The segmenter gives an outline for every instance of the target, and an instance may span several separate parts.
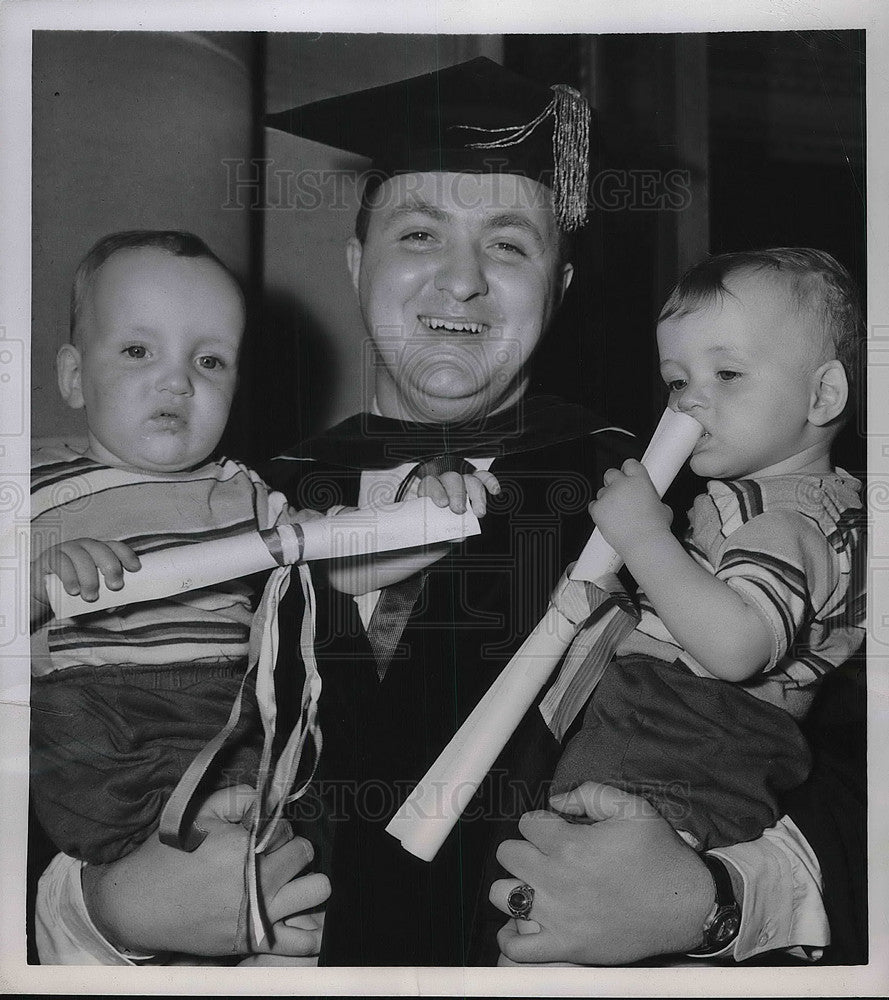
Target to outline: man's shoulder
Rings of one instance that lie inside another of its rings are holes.
[[[584,429],[573,436],[547,442],[539,447],[506,455],[495,461],[495,468],[516,464],[521,466],[557,469],[561,466],[582,470],[589,468],[597,469],[602,472],[609,467],[618,467],[628,458],[638,458],[643,450],[638,439],[629,432],[618,427],[604,426]]]
[[[286,495],[290,503],[296,507],[323,510],[340,503],[354,504],[360,479],[360,470],[350,467],[288,453],[273,458],[258,466],[257,470],[263,481],[273,489]]]

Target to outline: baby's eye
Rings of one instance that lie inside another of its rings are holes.
[[[131,345],[124,349],[122,353],[129,357],[136,359],[140,359],[147,356],[147,349],[142,345]]]
[[[721,370],[716,373],[719,380],[725,382],[731,382],[741,377],[741,373],[729,370]]]
[[[221,358],[209,355],[197,357],[197,362],[198,366],[206,370],[216,370],[224,367],[224,363]]]
[[[678,392],[685,388],[687,384],[686,380],[680,379],[677,379],[666,382],[667,386],[670,392]]]

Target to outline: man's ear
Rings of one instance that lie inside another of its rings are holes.
[[[82,360],[80,351],[73,344],[64,344],[58,351],[56,362],[58,387],[62,397],[71,408],[78,409],[83,408],[84,404],[81,381]]]
[[[565,263],[561,268],[559,278],[559,292],[558,296],[557,307],[562,303],[564,296],[568,289],[573,279],[574,269],[573,264],[569,263]]]
[[[346,245],[346,256],[347,266],[351,276],[353,285],[357,294],[359,286],[359,278],[363,249],[361,242],[353,235],[348,241]]]
[[[847,375],[841,361],[833,360],[823,364],[813,373],[809,415],[807,421],[816,426],[825,426],[841,414],[849,397],[849,388]]]

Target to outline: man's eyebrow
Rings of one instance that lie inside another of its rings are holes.
[[[386,222],[396,222],[404,217],[415,215],[422,215],[433,220],[441,222],[447,221],[449,217],[449,213],[433,205],[423,202],[410,202],[393,207]]]
[[[534,237],[542,244],[544,240],[544,235],[536,224],[524,214],[509,212],[499,212],[484,219],[484,226],[489,229],[506,228],[518,228],[528,233]]]

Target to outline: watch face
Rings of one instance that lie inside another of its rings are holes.
[[[722,944],[726,943],[734,938],[738,932],[740,924],[740,915],[735,908],[723,914],[718,914],[711,929],[709,936],[714,943]]]

